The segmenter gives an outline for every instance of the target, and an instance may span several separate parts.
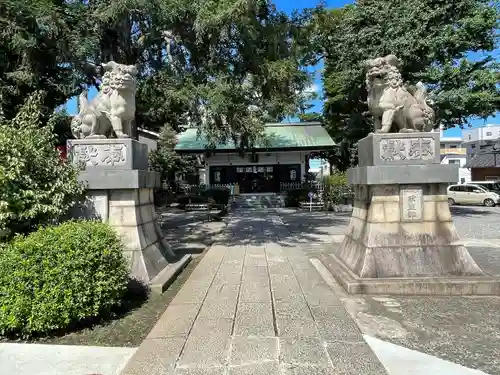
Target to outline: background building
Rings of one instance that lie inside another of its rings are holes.
[[[309,170],[310,155],[336,147],[334,142],[319,122],[311,122],[309,123],[285,123],[267,124],[261,144],[256,145],[244,154],[239,153],[233,142],[218,145],[212,150],[206,150],[207,141],[202,137],[198,137],[197,129],[188,129],[180,134],[175,150],[180,153],[205,154],[205,176],[203,182],[207,185],[233,185],[238,183],[241,193],[258,193],[279,192],[282,184],[302,183]]]
[[[440,130],[440,150],[441,164],[455,164],[459,166],[459,170],[458,183],[463,183],[471,181],[471,173],[469,169],[465,168],[466,162],[467,162],[466,149],[463,145],[463,141],[462,137],[448,137],[444,136],[442,127]]]
[[[479,149],[484,146],[491,145],[497,142],[500,137],[500,125],[489,124],[483,127],[463,130],[462,134],[463,136],[463,147],[465,147],[467,151],[467,159],[469,160],[476,155]]]

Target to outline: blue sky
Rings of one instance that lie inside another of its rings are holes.
[[[313,0],[274,0],[278,8],[291,13],[294,9],[313,8],[318,1]],[[322,67],[321,63],[313,69],[314,75],[313,84],[312,88],[321,94],[322,90],[322,85],[320,71]],[[483,126],[486,124],[500,124],[500,114],[495,118],[492,117],[485,120],[480,119],[472,120],[472,127],[478,127]],[[349,0],[327,0],[325,2],[327,7],[332,8],[341,7],[354,1]],[[72,98],[66,105],[67,111],[71,114],[76,114],[76,98]],[[445,136],[461,136],[462,130],[459,128],[453,128],[445,131]],[[321,100],[317,100],[312,103],[314,106],[311,111],[321,112],[322,103]],[[500,59],[500,49],[498,49],[494,52],[494,56],[498,59]],[[96,92],[95,88],[92,88],[89,93],[89,97],[95,96]],[[470,54],[469,58],[481,57],[481,54]]]

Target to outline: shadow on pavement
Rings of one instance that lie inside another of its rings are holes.
[[[479,206],[470,207],[466,206],[451,206],[450,210],[453,216],[466,216],[464,217],[480,216],[496,214],[500,213],[495,211],[494,212],[494,208],[487,208]]]
[[[228,227],[221,239],[216,241],[222,245],[230,246],[247,245],[259,246],[266,243],[279,241],[281,245],[289,247],[304,244],[331,242],[332,236],[343,234],[350,218],[350,213],[311,212],[275,209],[263,210],[247,211],[240,210],[233,212],[228,221]]]
[[[160,226],[165,236],[165,240],[170,244],[176,255],[181,256],[187,254],[195,255],[200,254],[215,241],[215,236],[221,232],[226,226],[225,221],[216,220],[208,221],[208,217],[207,213],[199,212],[191,212],[187,213],[179,210],[169,210],[161,212],[163,216]]]

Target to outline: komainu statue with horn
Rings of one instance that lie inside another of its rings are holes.
[[[428,132],[433,129],[435,115],[433,109],[427,104],[427,94],[425,86],[420,82],[416,85],[416,90],[412,95],[405,87],[399,69],[400,61],[395,55],[389,55],[365,61],[366,81],[366,85],[368,93],[368,99],[367,101],[370,112],[373,116],[375,125],[375,132],[380,133],[401,132],[399,133],[422,132]]]

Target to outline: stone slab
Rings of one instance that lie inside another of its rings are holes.
[[[276,319],[279,337],[317,337],[318,333],[315,322],[312,318],[304,317],[294,317],[283,315],[278,315]]]
[[[171,338],[159,339],[146,339],[132,357],[120,375],[142,375],[147,373],[149,375],[162,375],[172,373],[177,359],[186,341],[185,337],[169,337]]]
[[[88,139],[67,140],[68,157],[74,165],[82,166],[86,169],[115,169],[129,170],[133,169],[148,170],[148,152],[147,145],[139,142],[133,139],[126,139],[122,138],[118,139]]]
[[[226,300],[230,302],[232,301],[236,301],[237,299],[240,287],[239,284],[213,284],[210,288],[206,297],[205,302],[211,302],[215,300],[221,302]]]
[[[88,189],[93,190],[129,189],[152,188],[157,188],[161,186],[161,180],[159,172],[144,170],[97,169],[89,169],[81,172],[78,178],[81,182],[85,183]]]
[[[256,282],[269,283],[269,275],[267,266],[246,266],[243,270],[242,282],[247,283]]]
[[[387,371],[370,348],[365,342],[359,343],[348,343],[339,341],[327,343],[327,350],[331,359],[334,368],[339,375],[388,375]],[[356,361],[352,359],[356,357]]]
[[[228,375],[263,375],[280,374],[280,367],[277,361],[270,361],[270,362],[242,365],[244,366],[238,366],[230,367],[229,370]]]
[[[272,307],[270,302],[264,303],[242,303],[240,302],[237,307],[236,317],[234,330],[234,334],[238,336],[253,336],[270,337],[275,336],[275,332],[274,328],[273,319]]]
[[[325,305],[330,306],[337,305],[341,305],[341,302],[337,296],[332,292],[331,288],[327,285],[317,285],[314,291],[309,292],[304,294],[304,296],[307,302],[311,307]]]
[[[233,319],[219,318],[220,317],[204,318],[198,317],[195,322],[191,331],[190,335],[191,337],[196,336],[204,337],[205,336],[225,336],[230,337],[233,324]]]
[[[29,343],[0,343],[0,373],[4,375],[64,375],[103,374],[118,375],[137,348],[105,347],[70,345],[56,345]]]
[[[372,133],[358,142],[358,165],[362,167],[367,166],[395,165],[407,165],[440,164],[440,134],[436,132],[420,132],[418,133]]]
[[[348,171],[348,178],[349,184],[358,185],[380,185],[403,184],[440,183],[456,183],[458,180],[458,166],[453,164],[428,164],[426,165],[391,165],[369,166],[350,168]]]
[[[318,257],[323,264],[349,294],[401,295],[427,295],[460,296],[475,295],[477,296],[500,295],[500,277],[487,276],[423,277],[405,277],[383,278],[360,278],[350,271],[346,265],[333,254],[320,254]]]
[[[329,365],[329,360],[327,356],[324,344],[319,338],[309,337],[304,337],[302,338],[296,337],[294,338],[280,338],[280,361],[286,364],[308,365],[325,366],[325,367]]]
[[[192,258],[191,254],[186,254],[179,260],[175,262],[169,264],[156,276],[150,281],[150,288],[152,292],[158,294],[162,294],[172,283],[183,269],[185,268]]]
[[[335,341],[358,342],[362,342],[363,338],[361,332],[355,323],[347,313],[343,306],[335,306],[321,305],[319,306],[311,307],[311,311],[316,323],[319,334],[323,339],[325,341]]]
[[[306,365],[288,365],[290,366],[285,366],[284,371],[284,375],[339,375],[336,371],[330,367],[326,367]]]
[[[233,319],[235,315],[235,311],[237,302],[237,298],[232,299],[216,299],[209,301],[204,302],[199,314],[199,318],[211,318],[215,317]]]
[[[242,302],[270,302],[271,300],[270,290],[268,280],[267,282],[251,282],[242,284],[240,294],[239,300]]]
[[[308,305],[301,294],[288,298],[284,298],[280,300],[275,300],[275,312],[278,319],[282,318],[301,319],[307,319],[311,320],[312,316]]]
[[[196,336],[190,335],[188,339],[181,355],[176,365],[181,368],[195,368],[216,367],[227,366],[230,347],[230,340],[229,336],[215,334],[211,335]]]
[[[177,367],[210,367],[227,366],[230,347],[230,340],[231,328],[233,323],[233,319],[213,319],[197,318],[194,324],[181,355],[177,363]]]
[[[225,375],[227,374],[226,367],[213,367],[211,368],[177,368],[174,373],[174,375]],[[170,374],[166,374],[164,375],[168,375]]]
[[[200,304],[193,303],[187,304],[169,305],[167,309],[160,318],[148,335],[147,338],[159,338],[176,337],[187,336],[192,327],[200,308]]]
[[[244,365],[250,363],[256,363],[264,361],[272,361],[278,359],[278,339],[270,337],[254,337],[234,337],[232,341],[230,359],[230,365]]]

